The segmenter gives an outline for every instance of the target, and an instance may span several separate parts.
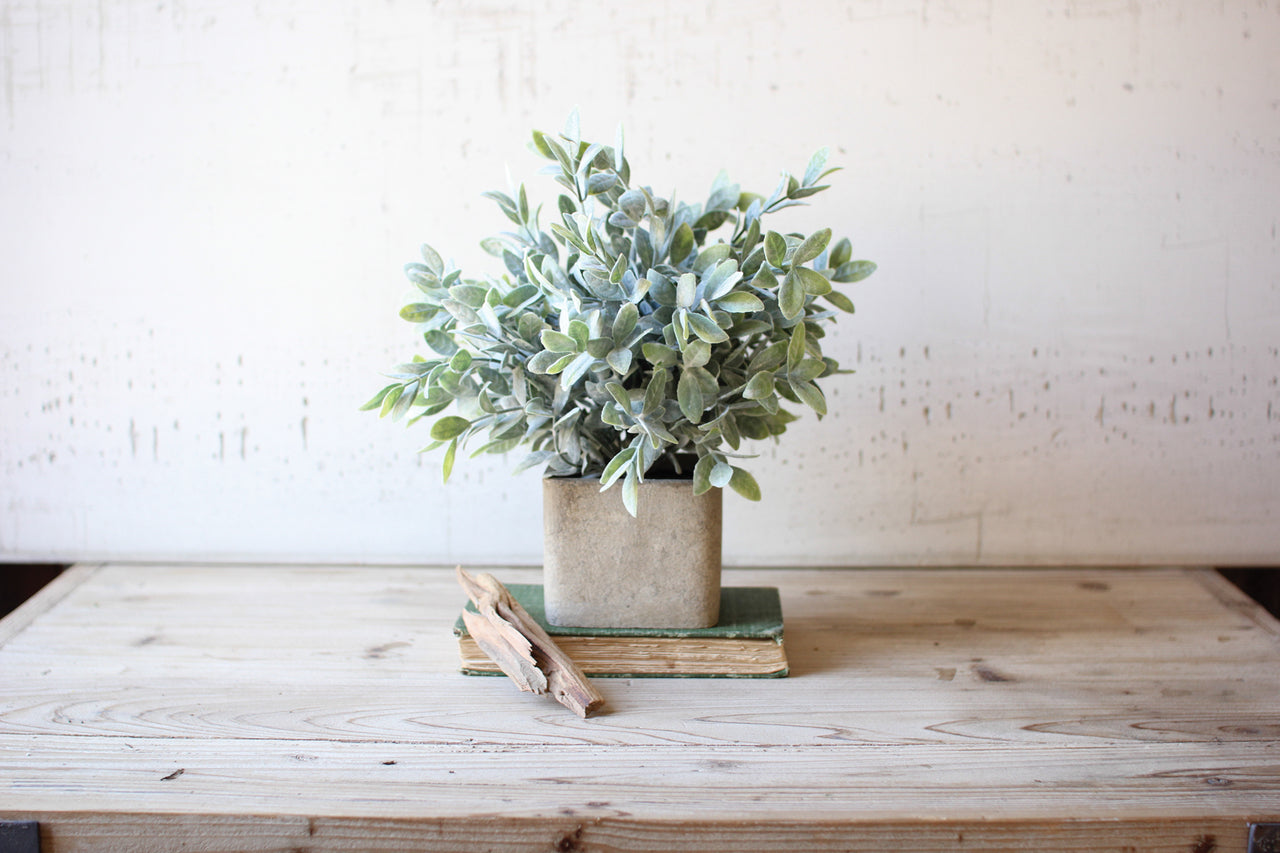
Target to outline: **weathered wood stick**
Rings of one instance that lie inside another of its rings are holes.
[[[459,582],[477,609],[477,614],[464,610],[463,618],[469,632],[483,651],[524,691],[542,695],[549,691],[556,700],[585,719],[604,705],[605,699],[591,684],[576,664],[559,648],[545,631],[492,575],[485,572],[473,577],[459,566],[456,570]]]

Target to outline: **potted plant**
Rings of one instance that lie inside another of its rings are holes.
[[[785,173],[770,196],[745,192],[721,172],[703,204],[675,202],[633,183],[620,130],[613,146],[582,140],[576,112],[558,136],[534,131],[531,146],[563,189],[550,216],[530,203],[523,183],[509,193],[487,192],[513,226],[480,244],[506,268],[499,276],[466,277],[429,246],[405,270],[417,293],[400,315],[419,326],[429,351],[389,371],[391,381],[363,406],[396,420],[431,421],[429,450],[442,449],[446,481],[461,447],[477,442],[473,455],[527,450],[516,471],[543,466],[548,616],[557,624],[670,627],[714,624],[718,607],[721,489],[727,486],[752,501],[761,498],[756,480],[740,465],[746,441],[780,437],[794,417],[787,404],[805,405],[822,417],[828,404],[818,382],[842,370],[820,350],[825,325],[854,306],[833,284],[859,281],[874,272],[874,263],[854,259],[847,238],[831,244],[831,229],[805,234],[768,230],[764,219],[825,189],[827,150],[814,154],[800,178]],[[561,579],[580,546],[588,549],[582,581]],[[647,567],[638,549],[655,550]],[[620,493],[590,500],[618,484]],[[701,531],[709,544],[690,544]]]

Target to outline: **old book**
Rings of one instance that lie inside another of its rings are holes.
[[[506,588],[584,673],[596,677],[785,677],[789,671],[783,643],[783,618],[778,590],[773,587],[724,587],[721,593],[720,621],[715,627],[699,629],[653,629],[569,628],[550,625],[546,621],[541,584],[509,584]],[[462,673],[470,675],[502,675],[501,670],[488,658],[468,632],[461,615],[453,628],[459,644]]]

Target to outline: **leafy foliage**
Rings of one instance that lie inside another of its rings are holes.
[[[827,188],[827,149],[813,155],[800,179],[785,173],[769,197],[743,191],[722,172],[714,181],[705,204],[674,204],[646,187],[633,187],[620,132],[613,147],[581,140],[576,112],[559,136],[533,131],[531,146],[563,189],[546,229],[521,184],[513,195],[486,192],[514,227],[480,243],[506,267],[501,277],[465,278],[428,245],[404,270],[418,293],[400,315],[419,326],[431,353],[391,369],[389,383],[363,407],[409,423],[433,418],[427,450],[445,447],[444,474],[448,479],[458,448],[473,440],[481,443],[472,455],[529,449],[516,471],[543,464],[547,476],[600,476],[604,489],[621,480],[624,503],[634,515],[639,485],[660,459],[680,471],[680,459],[696,456],[692,476],[695,493],[726,486],[755,501],[759,487],[748,471],[730,461],[743,458],[742,442],[780,436],[795,417],[784,404],[802,404],[823,416],[828,408],[819,381],[842,370],[820,350],[825,325],[854,304],[832,284],[859,282],[876,270],[872,262],[852,259],[851,244],[823,229],[808,235],[764,230],[763,219]]]

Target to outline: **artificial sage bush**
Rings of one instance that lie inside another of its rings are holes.
[[[831,229],[805,234],[765,230],[763,219],[825,189],[827,149],[814,154],[800,179],[785,173],[769,197],[743,191],[721,172],[704,204],[677,203],[633,185],[620,131],[613,147],[581,140],[576,113],[559,136],[533,131],[532,149],[551,163],[545,169],[564,189],[545,229],[522,184],[511,194],[486,192],[514,227],[480,243],[506,266],[501,277],[466,278],[429,245],[422,248],[423,261],[405,266],[417,294],[400,315],[419,326],[430,351],[388,372],[392,381],[362,407],[410,423],[431,418],[429,450],[445,447],[443,474],[447,481],[459,449],[471,439],[481,443],[472,455],[529,449],[516,471],[544,464],[546,476],[600,476],[602,490],[621,480],[624,505],[635,515],[640,484],[659,462],[678,473],[691,461],[694,493],[726,485],[753,501],[760,498],[757,481],[739,465],[744,440],[778,437],[795,418],[785,404],[803,404],[823,417],[828,405],[818,382],[842,370],[820,350],[825,324],[854,305],[831,284],[859,282],[876,270],[872,262],[853,259],[848,239],[831,244]]]

